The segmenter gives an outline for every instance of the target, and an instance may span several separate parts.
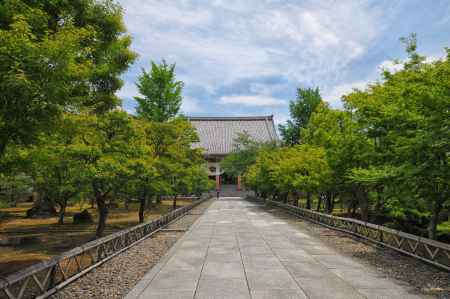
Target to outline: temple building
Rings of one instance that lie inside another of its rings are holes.
[[[260,142],[267,142],[274,141],[278,139],[273,119],[273,115],[269,116],[233,117],[190,117],[188,118],[196,129],[199,137],[200,141],[192,146],[199,148],[205,149],[204,156],[207,161],[209,174],[210,178],[215,179],[216,185],[216,190],[220,191],[222,185],[235,185],[239,192],[241,188],[241,181],[239,177],[235,180],[228,175],[221,169],[220,164],[223,158],[235,149],[235,140],[241,132],[249,135],[251,139]]]

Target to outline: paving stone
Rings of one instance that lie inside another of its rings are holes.
[[[277,248],[272,250],[276,253],[276,255],[281,261],[286,260],[293,262],[312,262],[314,261],[313,257],[301,249],[281,249]]]
[[[258,256],[256,255],[263,256],[273,256],[273,252],[271,250],[268,246],[262,246],[258,247],[254,246],[256,247],[244,247],[240,248],[241,254],[244,256]]]
[[[246,256],[248,257],[243,257],[243,261],[245,270],[248,271],[252,271],[257,272],[255,271],[276,270],[283,270],[283,266],[277,257],[273,256]]]
[[[241,256],[239,252],[235,251],[231,252],[233,253],[224,252],[220,253],[214,252],[208,252],[208,254],[206,260],[208,262],[220,262],[224,263],[231,262],[240,262],[241,260]]]
[[[264,290],[252,291],[251,295],[253,299],[307,299],[307,297],[301,290],[295,289],[270,289],[268,290]]]
[[[356,288],[367,289],[402,289],[398,284],[379,275],[366,269],[353,269],[349,270],[345,269],[333,269],[329,270],[346,282]]]
[[[171,257],[167,263],[164,267],[165,269],[176,270],[189,270],[196,273],[200,273],[201,269],[202,269],[205,257],[200,257],[194,258],[192,257],[188,258],[184,257],[181,255],[178,255]]]
[[[299,277],[321,279],[327,276],[327,275],[331,275],[329,270],[321,264],[316,262],[300,262],[282,261],[284,265],[294,278]]]
[[[140,298],[206,298],[210,299],[241,298],[261,298],[265,299],[300,298],[318,299],[327,298],[339,299],[380,298],[421,298],[409,292],[405,286],[395,281],[384,278],[358,261],[340,254],[327,247],[319,240],[303,232],[301,221],[293,220],[278,213],[271,214],[261,210],[261,206],[249,202],[234,200],[216,200],[185,236],[175,252],[166,263],[155,267],[156,276],[152,279],[143,280],[136,287],[134,294],[142,292]]]
[[[163,268],[151,282],[149,286],[152,289],[170,289],[183,291],[188,290],[195,290],[199,277],[199,273],[194,271],[186,270],[167,270]]]
[[[244,279],[210,279],[202,277],[199,283],[195,298],[209,299],[210,298],[238,298],[236,299],[245,298],[250,298],[249,290],[246,283]]]
[[[315,255],[337,255],[336,251],[333,250],[323,245],[313,244],[315,243],[311,244],[304,244],[300,245],[304,248],[305,251],[314,256]]]
[[[139,299],[169,299],[167,298],[174,299],[193,299],[195,290],[189,291],[166,290],[160,290],[148,288],[148,289],[143,292],[140,296]]]
[[[361,299],[366,298],[359,293],[353,287],[342,280],[336,276],[326,275],[322,279],[299,277],[295,278],[298,283],[300,287],[306,294],[310,299],[320,299],[324,298],[343,299]]]
[[[298,289],[298,286],[294,280],[285,269],[281,270],[253,271],[246,271],[247,280],[252,291],[271,289]]]
[[[341,255],[336,254],[334,255],[325,255],[321,256],[315,260],[321,263],[328,268],[335,269],[359,268],[363,268],[365,267],[361,264],[347,257],[345,257]]]
[[[202,249],[206,250],[208,246],[208,242],[204,242],[196,240],[185,240],[180,246],[181,248],[186,249],[202,250]]]
[[[227,279],[236,278],[240,279],[245,280],[244,268],[241,262],[230,262],[226,263],[220,262],[212,262],[210,261],[206,263],[202,272],[202,278],[209,279]]]

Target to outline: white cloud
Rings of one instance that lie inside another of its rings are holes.
[[[117,96],[123,99],[131,99],[135,96],[138,96],[139,94],[136,84],[134,82],[130,82],[126,81],[124,85],[116,94]]]
[[[161,1],[162,0],[153,1],[124,0],[126,1],[120,1],[124,8],[126,17],[138,18],[142,18],[146,19],[148,24],[152,24],[159,23],[171,26],[177,25],[184,26],[199,26],[208,24],[212,20],[212,16],[210,12],[201,8],[189,4],[188,1],[177,1],[176,5],[169,0]],[[146,28],[142,28],[144,31]]]
[[[204,111],[198,102],[198,101],[191,97],[187,96],[186,95],[183,99],[181,107],[181,111],[186,114],[198,113]]]
[[[377,65],[376,69],[369,73],[369,74],[365,80],[354,81],[352,82],[348,82],[336,85],[329,89],[325,92],[323,98],[330,103],[331,107],[339,108],[343,106],[341,100],[342,96],[347,95],[355,89],[363,90],[367,88],[370,83],[380,78],[380,75],[383,70],[386,70],[393,73],[403,70],[405,60],[401,61],[389,60],[385,60]],[[425,63],[432,63],[436,61],[441,59],[445,59],[445,56],[435,55],[430,55],[426,57]]]
[[[342,96],[346,95],[350,93],[355,89],[359,89],[363,90],[367,87],[369,82],[367,81],[356,81],[354,82],[346,83],[335,86],[327,92],[324,94],[323,98],[328,102],[329,102],[332,107],[337,108],[341,108],[342,104],[341,100]]]
[[[398,72],[399,71],[403,69],[403,65],[401,62],[392,60],[386,60],[381,63],[380,64],[378,67],[379,72],[388,71],[392,73]]]
[[[287,103],[282,100],[266,96],[260,95],[235,95],[233,96],[222,96],[219,100],[219,104],[226,105],[239,105],[259,107],[277,107],[282,106]]]
[[[151,0],[147,1],[121,0],[125,10],[126,23],[134,38],[134,47],[142,57],[138,63],[170,57],[177,64],[180,78],[188,84],[201,86],[211,93],[223,86],[231,85],[243,79],[265,76],[281,76],[293,82],[318,82],[339,77],[349,64],[363,55],[384,28],[381,20],[385,21],[387,16],[380,18],[381,13],[387,14],[375,5],[367,5],[366,1],[325,1],[283,2],[267,0],[231,1],[218,0],[200,3],[196,1],[178,0]]]
[[[408,61],[410,59],[405,59],[407,60],[401,60],[397,61],[393,60],[386,60],[379,64],[378,69],[381,72],[385,70],[389,71],[390,73],[394,73],[403,70],[404,66],[404,63]],[[426,56],[425,63],[432,63],[442,59],[445,59],[445,56],[439,55],[428,55],[430,56]]]

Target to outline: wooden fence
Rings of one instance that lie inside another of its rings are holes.
[[[354,235],[413,257],[443,269],[450,271],[450,244],[440,242],[410,234],[378,225],[350,218],[339,217],[326,214],[271,200],[265,200],[269,204],[286,210],[290,213],[327,227]]]
[[[0,298],[15,299],[38,298],[45,298],[54,294],[68,284],[122,252],[145,239],[156,232],[177,218],[186,214],[193,208],[208,198],[204,198],[196,201],[189,205],[179,208],[155,220],[132,227],[82,245],[51,259],[51,260],[38,263],[5,278],[0,278]]]

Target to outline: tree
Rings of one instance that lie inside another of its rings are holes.
[[[428,237],[435,240],[439,217],[443,209],[449,205],[449,186],[450,178],[448,149],[450,148],[450,124],[449,120],[450,86],[448,78],[450,78],[450,50],[447,49],[447,58],[431,63],[424,63],[425,59],[416,52],[416,41],[414,35],[404,40],[409,58],[404,64],[404,69],[396,73],[384,72],[383,81],[371,86],[365,91],[354,92],[345,98],[346,104],[354,113],[361,131],[366,132],[367,136],[371,138],[378,154],[371,167],[363,171],[353,172],[353,179],[359,181],[370,180],[385,184],[385,191],[392,194],[392,190],[404,189],[410,191],[407,201],[415,201],[414,210],[423,207],[429,216],[428,231]],[[407,199],[399,200],[394,196],[395,201],[401,202]]]
[[[206,166],[202,154],[201,149],[192,149],[191,144],[198,141],[198,136],[190,122],[183,118],[176,118],[166,123],[153,123],[152,143],[155,149],[155,155],[161,161],[159,170],[166,183],[170,181],[170,194],[174,195],[173,206],[176,209],[176,199],[178,194],[189,194],[199,188],[203,189],[207,187],[197,186],[194,189],[193,182],[204,183],[207,178]],[[206,178],[201,179],[196,176]]]
[[[264,149],[258,152],[255,163],[249,167],[243,175],[243,181],[246,187],[250,188],[251,190],[255,191],[256,195],[265,198],[269,197],[278,198],[278,190],[275,188],[270,171],[270,166],[276,164],[278,156],[273,154],[273,150]]]
[[[183,86],[183,81],[176,81],[175,72],[175,64],[170,65],[164,60],[159,65],[151,61],[151,69],[149,73],[142,69],[142,74],[138,79],[137,87],[142,96],[143,97],[135,97],[136,101],[138,102],[137,113],[139,117],[144,118],[151,121],[162,122],[168,121],[177,115],[181,106],[182,98],[181,94]]]
[[[308,201],[307,205],[310,209],[311,193],[317,193],[327,185],[331,175],[331,173],[325,157],[325,152],[323,148],[304,144],[290,147],[286,147],[270,150],[261,151],[258,155],[256,163],[250,167],[248,169],[244,176],[245,181],[250,187],[256,191],[261,191],[266,195],[270,194],[276,198],[282,198],[285,202],[289,198],[294,198],[294,204],[297,204],[299,193],[303,192],[308,194]]]
[[[362,212],[362,218],[367,219],[369,215],[368,195],[363,185],[359,186],[353,182],[349,182],[347,175],[355,168],[368,167],[373,156],[373,147],[362,131],[360,131],[351,112],[347,111],[332,109],[325,103],[321,103],[311,116],[307,127],[302,130],[303,142],[313,145],[323,147],[326,152],[326,158],[332,171],[331,181],[325,191],[326,192],[325,203],[328,212],[331,212],[330,208],[334,205],[332,199],[339,195],[342,201],[345,197],[349,208],[355,209],[359,206]]]
[[[311,210],[311,193],[318,193],[330,175],[330,171],[325,156],[325,152],[323,148],[310,146],[305,144],[280,149],[277,154],[279,157],[276,164],[270,165],[272,180],[276,188],[283,193],[287,193],[288,197],[293,195],[295,205],[297,201],[297,196],[300,191],[307,193],[307,208]]]
[[[234,148],[233,152],[227,155],[221,162],[221,168],[228,174],[236,178],[244,173],[250,166],[256,162],[256,158],[259,151],[263,149],[268,149],[275,148],[276,144],[272,142],[266,143],[262,143],[252,140],[249,134],[243,133],[236,138],[234,142]]]
[[[9,207],[13,206],[15,207],[20,196],[26,195],[30,196],[33,184],[31,178],[23,173],[8,173],[8,175],[0,174],[0,207]]]
[[[86,175],[87,162],[85,159],[88,148],[78,139],[80,126],[79,122],[79,118],[73,115],[65,114],[57,129],[50,135],[42,135],[39,141],[36,145],[22,149],[22,155],[28,162],[26,169],[28,174],[33,178],[34,186],[34,190],[39,191],[41,197],[59,205],[59,218],[58,223],[63,224],[66,209],[68,202],[76,196],[85,191],[89,182]]]
[[[292,120],[287,121],[286,125],[279,125],[280,134],[281,134],[283,141],[286,145],[290,145],[299,144],[301,141],[301,129],[306,127],[308,123],[310,117],[316,108],[322,101],[318,87],[314,89],[312,88],[297,88],[297,96],[294,101],[290,101],[289,109]]]
[[[83,127],[81,130],[80,138],[88,149],[85,159],[87,163],[86,175],[89,181],[91,191],[95,199],[97,206],[99,218],[96,233],[97,237],[101,237],[104,231],[108,214],[108,203],[114,191],[119,189],[127,184],[134,176],[133,167],[136,162],[135,160],[142,157],[142,151],[138,145],[142,138],[136,128],[131,118],[126,112],[117,111],[113,111],[100,116],[85,115],[82,123]]]
[[[97,112],[104,112],[116,106],[119,102],[114,93],[123,85],[119,77],[134,59],[135,55],[129,48],[131,41],[123,25],[121,8],[112,1],[80,0],[76,1],[24,0],[5,0],[0,3],[0,157],[4,154],[7,146],[12,143],[28,145],[34,143],[41,132],[51,132],[63,112],[68,111],[74,112],[86,109]]]

